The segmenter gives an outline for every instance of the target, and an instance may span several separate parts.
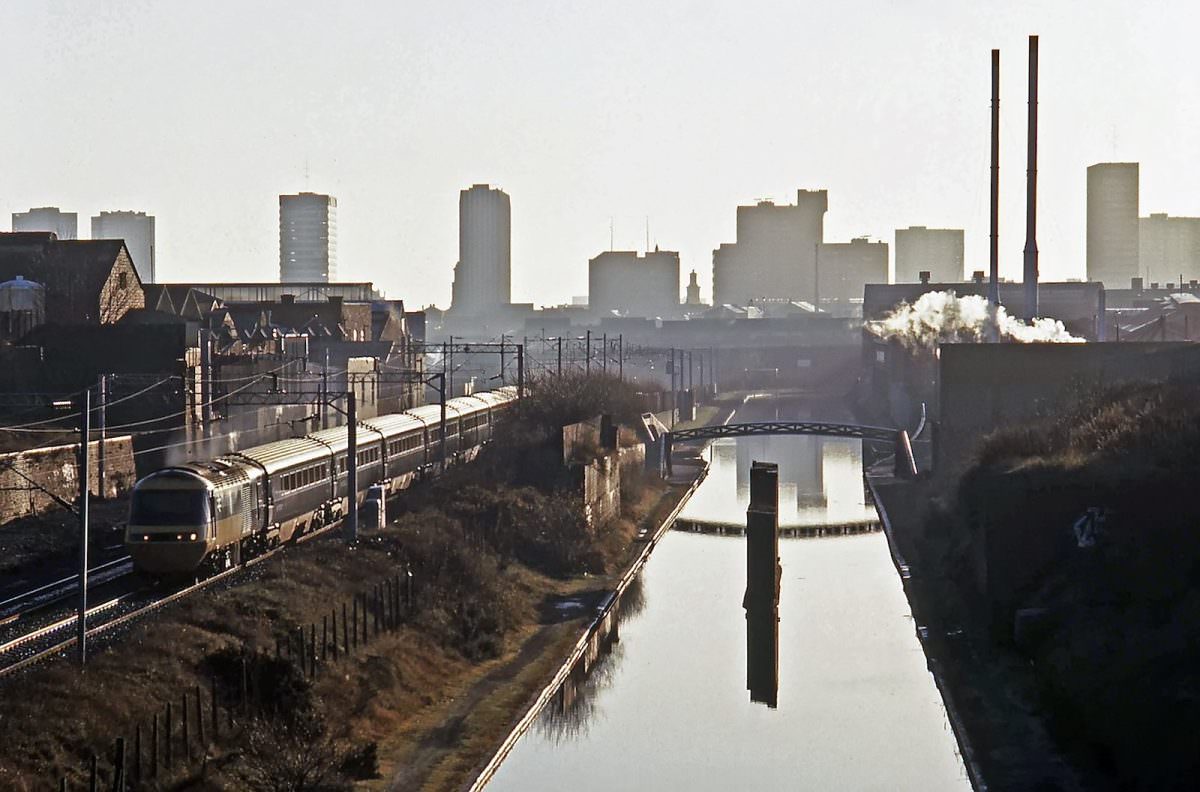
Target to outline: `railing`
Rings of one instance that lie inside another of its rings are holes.
[[[734,423],[668,432],[664,435],[667,470],[671,473],[671,453],[673,444],[733,437],[776,435],[802,435],[852,438],[872,442],[892,442],[895,456],[895,475],[899,478],[916,478],[918,473],[908,432],[900,429],[862,425],[812,421],[806,422],[766,421],[749,423]]]

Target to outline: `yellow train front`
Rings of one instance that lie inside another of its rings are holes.
[[[174,467],[157,471],[137,482],[131,495],[129,520],[126,537],[126,547],[138,569],[154,575],[180,574],[196,570],[215,547],[216,539],[213,523],[213,499],[214,485],[197,470],[187,467]]]

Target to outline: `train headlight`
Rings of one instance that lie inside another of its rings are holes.
[[[189,534],[189,539],[192,541],[196,540],[196,536],[198,536],[194,533]]]
[[[142,540],[148,542],[150,538],[149,535],[143,535]]]

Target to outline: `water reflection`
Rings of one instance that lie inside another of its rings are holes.
[[[618,677],[624,653],[620,640],[620,630],[622,624],[639,616],[646,607],[645,588],[640,574],[632,581],[614,608],[614,625],[599,647],[598,655],[591,664],[578,663],[540,715],[534,727],[540,737],[557,745],[567,740],[574,740],[586,737],[589,725],[602,716],[597,707],[600,692],[609,687]]]
[[[823,541],[782,540],[777,547],[783,571],[777,601],[745,608],[746,540],[672,531],[663,540],[620,607],[619,639],[614,632],[607,656],[595,657],[589,674],[575,674],[560,697],[542,711],[536,727],[520,739],[487,788],[491,792],[538,789],[611,790],[638,789],[889,789],[966,790],[970,788],[924,655],[913,631],[910,611],[881,533],[860,533]],[[754,438],[714,446],[712,471],[683,514],[745,526],[751,460],[779,461],[781,526],[799,520],[874,523],[878,518],[862,493],[861,450],[853,441],[812,438]],[[745,455],[745,487],[739,486],[739,452],[735,442],[758,444]]]
[[[774,710],[778,705],[779,667],[779,610],[777,604],[746,602],[747,688],[752,702],[762,703]]]
[[[779,463],[779,519],[781,528],[809,527],[831,525],[847,526],[872,524],[879,520],[862,483],[862,442],[854,439],[801,436],[749,437],[716,441],[706,450],[710,463],[708,478],[680,515],[682,521],[706,525],[744,525],[745,511],[749,503],[749,472],[753,460],[771,460]]]

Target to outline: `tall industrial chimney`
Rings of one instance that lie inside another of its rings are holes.
[[[999,305],[999,284],[998,223],[999,177],[998,173],[999,163],[999,90],[1000,78],[999,65],[1000,53],[998,49],[992,49],[992,56],[991,175],[990,254],[990,279],[988,293],[988,301],[993,310]]]
[[[1031,320],[1038,316],[1038,280],[1039,272],[1036,236],[1037,149],[1038,62],[1038,36],[1030,35],[1029,42],[1028,90],[1027,190],[1026,240],[1024,251],[1024,270],[1023,275],[1026,317]]]

